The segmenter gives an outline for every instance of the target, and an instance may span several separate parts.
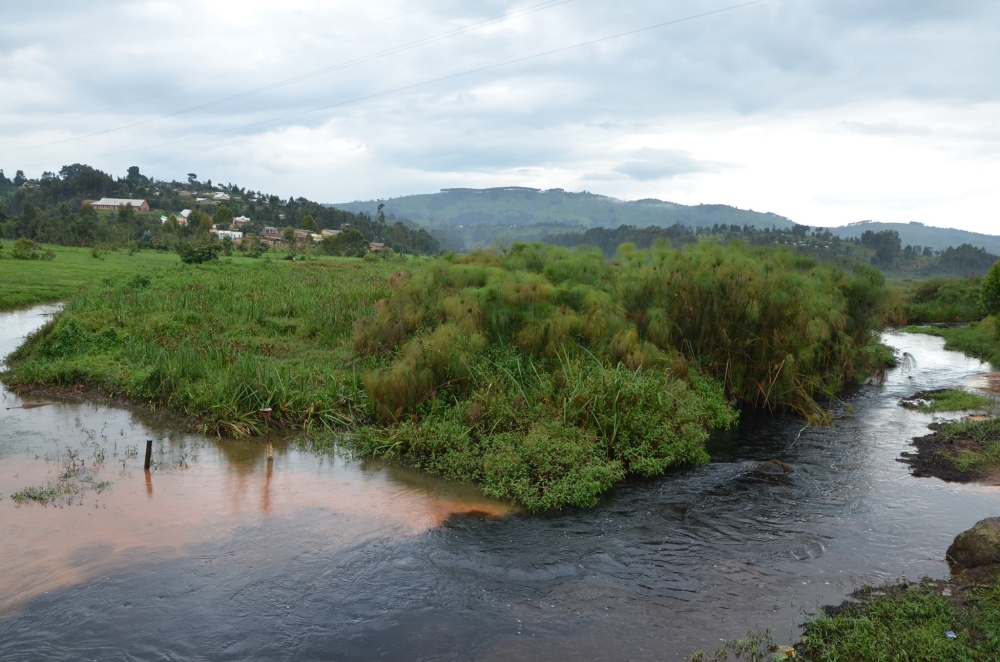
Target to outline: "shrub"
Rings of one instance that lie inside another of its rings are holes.
[[[36,243],[30,239],[26,238],[21,238],[16,240],[11,250],[11,258],[21,260],[35,260],[41,257]]]
[[[403,411],[442,383],[463,378],[448,368],[455,348],[468,345],[513,347],[535,358],[552,360],[565,353],[589,352],[608,365],[622,364],[631,369],[669,368],[682,377],[690,364],[722,381],[728,395],[756,407],[788,407],[817,421],[826,415],[815,399],[832,395],[848,380],[883,367],[871,363],[882,354],[865,350],[875,343],[885,297],[884,276],[870,265],[847,271],[781,250],[699,244],[677,251],[661,246],[643,252],[624,244],[614,261],[607,262],[600,251],[584,249],[571,250],[537,244],[516,244],[507,252],[481,251],[450,260],[437,260],[395,285],[392,297],[377,306],[375,316],[356,325],[355,348],[361,355],[398,351],[400,366],[391,368],[397,381],[416,380]],[[449,348],[433,348],[436,329],[448,328]],[[390,408],[399,409],[401,401],[393,399]]]
[[[199,264],[214,260],[218,260],[218,256],[222,246],[214,244],[206,244],[194,246],[186,241],[177,249],[182,261],[187,264]]]
[[[991,267],[983,281],[980,293],[980,305],[983,311],[988,315],[1000,315],[1000,260]]]

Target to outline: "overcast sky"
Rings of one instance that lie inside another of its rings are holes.
[[[0,0],[0,167],[11,177],[19,167],[31,177],[79,161],[122,176],[131,164],[154,177],[184,179],[187,173],[281,195],[335,202],[433,192],[443,187],[516,185],[596,192],[625,199],[658,198],[687,204],[720,203],[781,214],[811,225],[837,225],[861,220],[914,221],[1000,234],[1000,3],[993,0],[771,0],[727,10],[740,0],[417,0],[313,1],[109,0],[26,2]],[[539,57],[531,56],[717,10],[722,12]]]

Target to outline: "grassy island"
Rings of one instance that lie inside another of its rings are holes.
[[[394,458],[453,479],[478,483],[489,494],[516,501],[534,510],[589,505],[616,482],[629,475],[649,476],[707,461],[704,442],[710,429],[729,426],[736,420],[735,406],[789,408],[818,423],[827,420],[821,402],[847,382],[881,370],[894,355],[876,340],[885,288],[881,273],[865,265],[848,270],[776,249],[704,243],[675,250],[664,244],[642,251],[625,244],[610,261],[600,251],[529,244],[436,259],[223,260],[107,277],[76,295],[56,319],[32,336],[11,358],[5,381],[19,389],[88,388],[176,410],[201,421],[205,432],[236,436],[260,433],[259,408],[271,407],[278,427],[306,429],[317,442],[347,443],[363,455]]]

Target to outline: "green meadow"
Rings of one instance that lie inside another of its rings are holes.
[[[6,310],[34,305],[68,300],[86,287],[107,278],[129,275],[175,265],[178,261],[177,255],[150,251],[137,252],[130,255],[127,251],[113,252],[99,251],[96,258],[92,249],[48,246],[56,255],[53,260],[17,260],[3,255],[9,252],[9,244],[0,254],[0,310]]]

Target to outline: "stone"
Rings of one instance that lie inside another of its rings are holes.
[[[946,553],[947,561],[955,568],[966,570],[1000,564],[1000,517],[994,517],[985,519],[977,523],[973,528],[958,535]]]

